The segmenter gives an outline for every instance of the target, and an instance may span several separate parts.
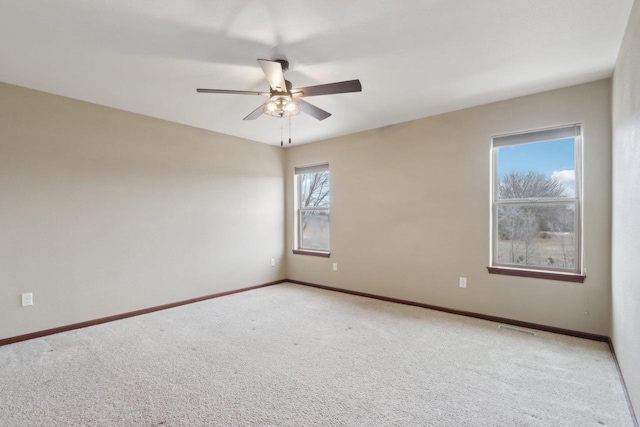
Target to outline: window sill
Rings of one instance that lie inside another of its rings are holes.
[[[294,249],[293,252],[294,254],[321,257],[329,258],[330,256],[330,252],[325,252],[319,251]]]
[[[495,274],[515,276],[535,278],[571,282],[584,283],[586,276],[581,274],[556,272],[524,269],[505,267],[487,267],[488,272],[491,274]]]

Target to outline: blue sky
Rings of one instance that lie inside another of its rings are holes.
[[[498,162],[499,168],[498,172],[500,177],[507,173],[514,171],[526,172],[533,170],[544,173],[546,176],[551,177],[554,171],[575,170],[574,141],[573,137],[566,139],[548,142],[524,144],[500,148]]]
[[[498,151],[498,174],[501,180],[505,173],[514,172],[527,172],[531,170],[544,173],[548,177],[555,177],[565,184],[571,193],[575,186],[575,172],[574,138],[568,138],[566,139],[502,147]]]

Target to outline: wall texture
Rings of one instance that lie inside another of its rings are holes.
[[[611,103],[610,79],[591,83],[505,101],[288,149],[286,153],[287,215],[288,278],[353,290],[608,336],[610,324]],[[490,234],[490,147],[492,135],[528,130],[577,122],[584,122],[584,255],[588,276],[584,284],[488,274]],[[294,210],[292,195],[294,166],[329,161],[332,182],[331,259],[292,254]],[[467,289],[458,288],[458,276],[465,276],[469,280]],[[333,262],[338,262],[338,271],[332,271]]]
[[[284,214],[283,149],[5,84],[0,84],[0,275],[0,339],[284,278],[287,272],[283,257]],[[33,307],[20,307],[20,293],[33,291],[35,303]],[[276,258],[277,268],[270,268],[270,258]]]
[[[640,415],[640,229],[640,125],[640,5],[637,0],[633,7],[613,77],[613,179],[612,216],[612,326],[611,336],[620,366],[636,413]]]

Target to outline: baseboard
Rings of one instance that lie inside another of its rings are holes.
[[[612,342],[609,338],[608,344],[618,372],[622,384],[625,397],[627,401],[630,413],[635,427],[639,427],[638,421],[633,407],[631,401],[624,379],[616,354],[615,349]]]
[[[0,346],[53,334],[109,322],[135,316],[215,298],[287,282],[302,285],[338,292],[386,301],[425,308],[470,317],[522,327],[609,343],[610,339],[606,336],[560,328],[488,315],[427,304],[367,293],[333,287],[302,281],[290,279],[283,279],[266,283],[228,291],[208,295],[181,301],[124,313],[63,326],[8,338],[0,339]]]
[[[511,319],[465,311],[400,299],[338,288],[307,282],[289,279],[287,282],[338,292],[402,304],[420,307],[458,315],[470,317],[532,329],[598,341],[603,342],[609,342],[609,337],[607,336],[566,329]]]
[[[186,300],[171,303],[133,311],[106,317],[91,320],[49,329],[3,339],[0,339],[0,346],[6,345],[68,331],[87,327],[141,315],[162,310],[224,296],[256,289],[286,282],[288,280],[284,279],[223,292],[203,296]]]

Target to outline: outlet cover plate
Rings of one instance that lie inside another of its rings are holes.
[[[24,293],[21,295],[22,299],[22,307],[34,305],[33,304],[33,293]]]

